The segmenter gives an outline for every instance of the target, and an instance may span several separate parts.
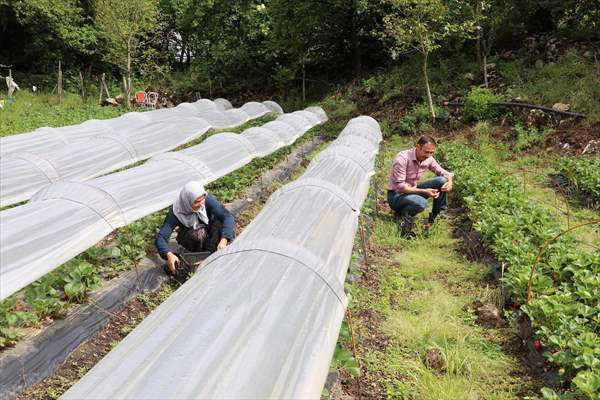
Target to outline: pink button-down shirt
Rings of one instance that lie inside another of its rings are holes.
[[[388,190],[394,190],[399,193],[402,193],[406,187],[416,187],[418,181],[426,170],[430,170],[439,176],[442,176],[448,179],[452,179],[453,173],[447,171],[441,167],[432,156],[419,163],[416,157],[416,150],[414,149],[405,150],[398,153],[394,160],[388,182]]]

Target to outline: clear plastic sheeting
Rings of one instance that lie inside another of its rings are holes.
[[[211,101],[203,99],[195,103],[183,103],[173,108],[163,109],[141,113],[129,113],[119,118],[103,121],[86,121],[80,126],[92,129],[95,135],[87,140],[76,140],[83,135],[82,131],[68,133],[75,128],[69,127],[62,129],[60,138],[70,137],[73,141],[59,146],[50,146],[50,150],[22,151],[4,154],[0,159],[0,207],[11,205],[28,199],[45,184],[63,180],[84,181],[148,158],[156,154],[167,151],[201,136],[212,127],[224,128],[236,126],[269,113],[271,109],[259,102],[250,102],[238,109],[220,110],[216,104]],[[99,127],[103,127],[102,133],[98,133]],[[314,115],[308,111],[307,115]]]
[[[255,158],[276,150],[275,143],[281,148],[283,142],[279,141],[280,130],[263,129],[259,132],[247,130],[240,134],[228,132],[213,135],[200,144],[178,152],[167,152],[154,157],[143,165],[83,182],[62,181],[46,186],[34,195],[30,203],[0,212],[0,299],[7,297],[92,246],[113,230],[161,209],[173,203],[183,185],[190,180],[198,180],[206,184],[246,164]],[[287,126],[286,137],[298,138],[314,125],[310,124],[303,130],[284,124],[277,125],[278,129]]]
[[[89,120],[80,124],[55,128],[45,127],[39,128],[31,132],[0,138],[0,156],[27,151],[39,154],[45,151],[81,140],[92,138],[96,136],[111,133],[126,134],[152,122],[175,120],[184,117],[192,117],[203,118],[214,128],[229,128],[240,125],[250,120],[270,112],[283,113],[280,106],[274,107],[275,102],[267,101],[262,103],[250,102],[246,110],[228,107],[224,109],[211,100],[202,99],[192,103],[182,103],[175,107],[143,112],[130,112],[115,118],[103,120]],[[219,105],[225,104],[221,98]],[[274,108],[278,108],[282,112],[279,112]],[[258,107],[259,103],[263,107]]]
[[[319,398],[327,376],[347,302],[343,287],[358,224],[358,210],[366,198],[380,136],[379,128],[368,122],[359,136],[368,138],[368,149],[354,148],[346,138],[341,145],[336,141],[326,150],[328,157],[316,156],[303,176],[274,193],[260,213],[231,245],[209,257],[199,271],[154,311],[114,349],[60,398],[65,399],[216,399]],[[359,164],[351,161],[345,154],[343,148],[351,154],[364,154]]]

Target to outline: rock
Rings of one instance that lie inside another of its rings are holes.
[[[526,121],[527,126],[532,126],[541,127],[551,125],[552,121],[552,116],[539,109],[534,109],[529,111]]]
[[[494,305],[488,304],[484,304],[481,300],[476,300],[472,302],[464,305],[463,310],[470,312],[474,312],[477,317],[476,323],[483,326],[488,327],[506,327],[506,321],[502,318],[498,309]]]
[[[113,98],[109,97],[105,99],[104,98],[103,105],[119,106],[120,104]]]
[[[442,372],[445,367],[445,362],[444,357],[441,351],[437,348],[428,348],[426,353],[424,362],[427,367],[431,370],[438,372]]]
[[[539,59],[535,61],[535,67],[539,69],[543,67],[544,65],[544,64],[543,60]]]
[[[123,104],[124,100],[124,99],[123,95],[118,95],[115,99],[118,104]]]
[[[479,300],[475,300],[474,302],[468,303],[463,306],[463,310],[469,312],[475,312],[475,310],[483,306],[483,303]]]
[[[494,305],[486,304],[474,311],[478,317],[476,323],[486,327],[506,327],[506,322],[501,316],[498,309]]]
[[[551,107],[557,111],[566,112],[570,110],[570,106],[569,104],[561,103],[556,103]]]

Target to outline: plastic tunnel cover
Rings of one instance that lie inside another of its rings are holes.
[[[73,182],[63,181],[46,186],[36,194],[31,201],[34,202],[53,199],[59,199],[71,201],[85,206],[97,213],[100,216],[114,229],[125,226],[127,222],[119,205],[112,196],[108,193],[90,183]]]
[[[212,136],[206,139],[204,143],[211,143],[217,141],[233,141],[238,143],[247,151],[249,155],[253,156],[256,152],[256,150],[251,142],[247,138],[242,135],[230,132],[224,132]]]
[[[331,180],[324,183],[322,177],[316,175],[310,190],[294,190],[294,185],[310,183],[311,179],[303,177],[278,191],[230,247],[208,259],[205,266],[156,309],[118,345],[64,395],[65,399],[93,398],[98,399],[127,398],[145,399],[172,398],[177,399],[200,398],[319,398],[325,382],[343,318],[345,307],[325,280],[338,283],[341,290],[350,259],[358,225],[358,215],[348,204],[344,194],[353,187],[368,186],[368,181],[361,169],[344,158],[311,161],[310,168]],[[330,168],[345,163],[352,171]],[[309,270],[299,260],[314,266]]]
[[[348,193],[338,186],[328,181],[318,178],[301,178],[279,189],[269,198],[269,202],[274,200],[290,192],[307,187],[315,187],[329,192],[333,194],[354,212],[358,212],[358,207],[353,198]]]
[[[340,134],[340,137],[349,136],[359,136],[364,138],[370,141],[376,146],[381,140],[381,134],[375,135],[376,131],[369,125],[361,123],[355,123],[357,124],[348,125],[344,128]]]
[[[5,159],[10,159],[10,158],[22,160],[27,162],[38,170],[47,178],[49,183],[55,182],[60,179],[60,175],[52,163],[48,160],[42,157],[32,153],[26,152],[21,152],[6,157]]]
[[[202,178],[197,179],[200,180],[205,184],[215,179],[215,177],[211,170],[202,161],[197,158],[185,155],[185,154],[173,152],[168,152],[166,153],[160,154],[150,159],[149,162],[154,162],[164,160],[174,160],[182,163],[191,168],[199,174]]]
[[[218,98],[214,100],[214,104],[216,105],[223,110],[227,110],[233,108],[232,103],[227,100],[223,98]]]
[[[374,167],[372,159],[368,158],[362,153],[354,148],[335,144],[318,154],[314,159],[316,161],[320,161],[326,158],[344,158],[359,166],[368,176],[372,176],[374,173]]]
[[[248,152],[251,143],[243,135],[230,134],[215,134],[199,144],[177,152],[177,156],[169,156],[115,173],[95,178],[89,182],[88,188],[85,184],[71,184],[51,187],[38,194],[35,202],[1,211],[0,238],[2,242],[0,249],[0,281],[10,280],[15,283],[0,293],[1,300],[38,278],[40,272],[47,273],[95,244],[111,231],[106,228],[113,228],[137,220],[172,204],[183,185],[189,181],[199,179],[205,182],[219,178],[251,161],[254,155]],[[21,209],[36,215],[34,228],[26,217],[21,214]],[[45,239],[33,241],[32,230]],[[275,138],[275,132],[268,130],[264,134]],[[48,204],[52,204],[52,212],[48,212]],[[42,200],[51,197],[55,200]]]
[[[278,237],[267,236],[262,238],[253,240],[246,240],[242,242],[234,242],[222,251],[213,254],[204,262],[203,267],[210,265],[213,262],[221,258],[240,253],[255,252],[263,252],[277,254],[283,257],[290,258],[298,262],[319,277],[338,299],[343,306],[347,307],[347,297],[342,286],[332,272],[325,267],[325,261],[307,249],[296,244]]]
[[[285,112],[284,111],[279,104],[273,101],[267,100],[268,101],[263,101],[262,104],[264,105],[272,111],[278,114],[282,114]]]

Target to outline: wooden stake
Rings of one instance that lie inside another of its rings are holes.
[[[102,76],[103,77],[99,79],[99,97],[98,104],[101,105],[102,105],[103,89],[103,85],[102,85],[104,74],[103,72]]]
[[[8,94],[8,99],[11,100],[12,98],[11,83],[12,85],[12,71],[13,70],[9,69],[9,82],[7,86]]]
[[[57,92],[58,103],[59,105],[61,104],[62,90],[62,70],[61,61],[59,61],[58,70]]]
[[[84,81],[83,75],[81,71],[79,71],[80,83],[80,89],[82,101],[85,102],[86,96],[85,90]]]

